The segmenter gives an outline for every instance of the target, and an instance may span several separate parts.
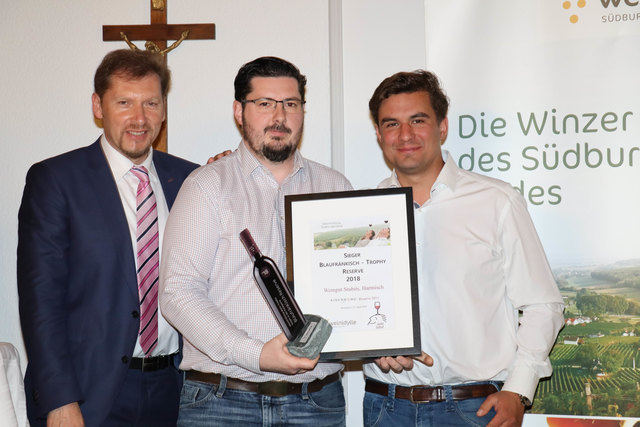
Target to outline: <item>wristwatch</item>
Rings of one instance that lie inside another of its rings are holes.
[[[532,403],[529,398],[521,394],[518,394],[520,401],[525,408],[525,409],[531,407],[532,405]]]

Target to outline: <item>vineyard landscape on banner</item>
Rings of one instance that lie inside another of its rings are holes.
[[[533,409],[533,413],[566,414],[594,414],[606,416],[640,416],[640,326],[637,321],[640,314],[640,262],[629,262],[604,267],[576,269],[559,269],[554,271],[567,305],[565,312],[565,326],[559,336],[551,357],[554,373],[552,378],[540,381]]]

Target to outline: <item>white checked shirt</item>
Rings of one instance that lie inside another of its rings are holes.
[[[313,371],[292,376],[269,372],[262,372],[259,367],[259,359],[263,344],[282,332],[260,293],[253,276],[253,264],[239,238],[239,233],[247,227],[263,254],[273,259],[285,274],[284,196],[290,194],[352,190],[351,185],[343,175],[327,167],[305,159],[296,150],[293,172],[280,185],[241,141],[238,151],[211,164],[197,169],[185,181],[173,206],[165,231],[160,289],[160,304],[169,321],[182,333],[185,340],[181,369],[220,373],[230,377],[256,382],[283,380],[294,382],[305,382],[324,377],[341,369],[341,364],[319,363]]]

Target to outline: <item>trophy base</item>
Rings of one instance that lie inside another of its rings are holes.
[[[307,322],[296,338],[285,345],[291,354],[298,357],[303,357],[311,359],[315,359],[320,353],[330,336],[332,327],[327,320],[319,316],[310,314],[304,314]]]

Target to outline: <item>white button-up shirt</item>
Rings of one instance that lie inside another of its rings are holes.
[[[384,382],[405,385],[439,385],[491,380],[505,381],[504,389],[525,395],[532,400],[539,379],[550,375],[552,370],[548,354],[563,323],[563,301],[522,196],[507,183],[458,168],[446,150],[443,154],[445,164],[431,190],[430,200],[414,210],[417,252],[420,316],[422,349],[435,359],[432,368],[416,361],[411,371],[383,373],[374,363],[365,364],[364,371],[367,376]],[[391,177],[384,180],[379,187],[400,186],[394,171]]]

